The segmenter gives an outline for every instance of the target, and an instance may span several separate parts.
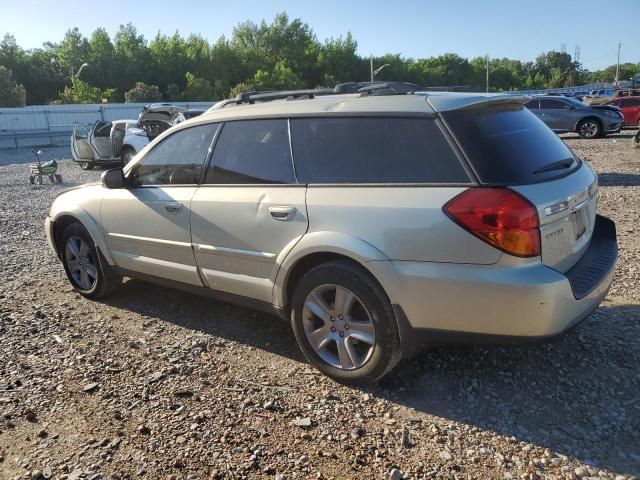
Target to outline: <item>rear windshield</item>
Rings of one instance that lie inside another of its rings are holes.
[[[534,183],[564,175],[576,168],[579,163],[571,150],[540,120],[531,112],[519,104],[503,104],[445,112],[441,115],[449,125],[483,183],[507,185],[518,185]]]

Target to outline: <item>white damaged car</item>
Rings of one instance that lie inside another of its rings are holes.
[[[125,165],[145,146],[158,135],[172,126],[176,117],[187,110],[184,108],[166,103],[146,105],[136,119],[129,119],[110,121],[97,120],[91,128],[79,122],[74,123],[71,141],[71,147],[73,160],[79,163],[83,170],[92,170],[96,164],[106,164]]]

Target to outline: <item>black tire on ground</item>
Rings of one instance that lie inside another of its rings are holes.
[[[37,175],[35,177],[35,184],[40,185],[43,183],[42,177],[43,176]]]
[[[50,183],[55,183],[56,180],[54,175],[53,174],[49,174],[51,175],[48,175],[48,180],[49,178]]]
[[[122,166],[124,166],[131,161],[136,152],[133,148],[125,146],[121,151],[121,160]]]
[[[59,250],[64,269],[71,284],[76,291],[87,298],[92,299],[99,299],[107,296],[117,290],[122,282],[122,276],[116,273],[109,265],[96,247],[92,238],[82,224],[78,222],[74,222],[66,227],[60,236],[59,241]],[[89,249],[89,253],[87,256],[95,266],[97,273],[97,278],[91,287],[87,289],[83,289],[76,281],[71,274],[66,256],[67,243],[72,236],[80,239],[85,242]]]
[[[343,260],[337,260],[318,265],[303,275],[296,286],[292,301],[291,320],[295,336],[300,347],[309,362],[325,375],[340,383],[351,385],[361,385],[375,382],[391,371],[401,358],[400,338],[396,318],[391,304],[384,290],[371,275],[355,263]],[[304,328],[303,311],[306,298],[315,288],[327,284],[335,284],[346,288],[353,292],[370,314],[375,333],[375,341],[373,349],[368,359],[361,367],[349,370],[335,367],[326,362],[318,355],[309,342]]]
[[[637,148],[640,147],[640,128],[636,133],[634,137],[633,136],[633,141],[635,144],[635,145]]]
[[[93,170],[94,166],[94,162],[90,162],[89,161],[85,162],[80,162],[80,166],[82,170]]]
[[[587,118],[580,121],[577,126],[577,132],[581,138],[588,139],[598,138],[602,136],[603,131],[601,122],[594,118]]]
[[[55,176],[56,182],[60,184],[63,183],[63,179],[61,174],[55,174]]]
[[[35,179],[33,175],[32,174],[29,178],[29,180],[30,184],[34,184],[35,183]]]

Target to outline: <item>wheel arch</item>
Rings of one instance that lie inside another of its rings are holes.
[[[575,125],[573,131],[578,134],[578,127],[583,121],[587,120],[592,119],[596,121],[601,125],[601,131],[604,127],[604,125],[602,119],[596,115],[592,114],[588,114],[578,120]]]
[[[377,260],[389,260],[386,256],[378,249],[364,240],[344,234],[337,234],[333,232],[317,232],[305,235],[289,254],[279,262],[281,266],[278,272],[274,286],[273,299],[275,305],[286,308],[288,307],[298,280],[309,270],[321,264],[334,260],[346,260],[360,267],[379,283],[385,292],[384,287],[372,270],[367,267],[367,262]]]
[[[62,233],[67,226],[76,222],[81,224],[87,231],[93,240],[96,247],[104,257],[108,264],[113,265],[115,263],[112,258],[104,240],[102,230],[89,214],[85,211],[79,209],[75,211],[67,211],[58,213],[52,220],[52,236],[56,249],[56,254],[60,257],[61,247],[60,242]]]

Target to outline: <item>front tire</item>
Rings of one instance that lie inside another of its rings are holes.
[[[340,383],[351,385],[362,385],[377,381],[389,372],[401,358],[400,340],[397,322],[390,302],[384,290],[370,274],[354,263],[340,260],[322,264],[308,271],[300,280],[293,295],[291,318],[293,330],[299,345],[309,362],[325,375]]]
[[[122,282],[122,276],[113,272],[94,244],[93,240],[82,224],[75,222],[66,227],[60,236],[59,245],[60,256],[67,276],[74,289],[82,295],[90,299],[97,299],[102,298],[110,294],[118,288]]]
[[[601,123],[597,120],[592,118],[588,118],[580,121],[577,126],[577,132],[581,138],[586,139],[593,139],[602,136],[602,127]]]

